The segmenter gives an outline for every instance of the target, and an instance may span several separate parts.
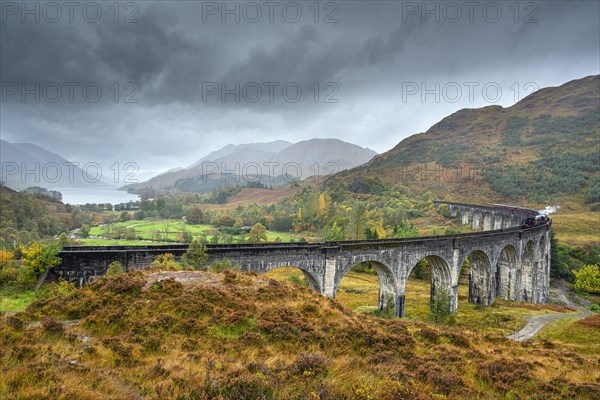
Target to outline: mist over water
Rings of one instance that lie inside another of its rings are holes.
[[[88,203],[109,203],[113,205],[120,203],[125,203],[131,201],[135,201],[139,200],[139,196],[128,193],[124,191],[117,190],[116,188],[79,188],[58,187],[50,189],[59,191],[62,195],[62,200],[64,204],[81,205]]]

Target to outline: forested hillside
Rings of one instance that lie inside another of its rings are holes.
[[[89,224],[92,218],[91,214],[82,212],[69,205],[65,205],[58,200],[54,192],[40,188],[28,190],[29,192],[17,192],[4,186],[0,186],[0,248],[11,247],[14,243],[26,245],[36,240],[62,233],[80,226],[85,223]]]

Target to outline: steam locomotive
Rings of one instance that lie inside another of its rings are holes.
[[[549,214],[555,212],[559,207],[557,206],[547,207],[543,210],[538,211],[536,215],[535,210],[530,209],[526,208],[502,204],[494,204],[494,206],[509,210],[525,212],[530,213],[531,216],[527,217],[522,220],[522,228],[532,228],[537,226],[544,225],[550,222]]]
[[[539,215],[533,216],[525,218],[522,223],[522,227],[525,228],[532,228],[537,226],[544,225],[550,222],[550,217],[549,219],[548,215],[541,214]]]

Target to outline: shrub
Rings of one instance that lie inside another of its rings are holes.
[[[417,333],[417,335],[432,343],[437,343],[439,339],[439,334],[434,330],[426,327],[422,327]]]
[[[44,333],[45,332],[52,335],[62,335],[64,332],[64,328],[62,324],[54,319],[46,317],[44,317],[41,322]]]
[[[19,271],[19,269],[14,259],[14,252],[9,251],[2,249],[0,252],[0,286],[7,286],[16,285]]]
[[[4,267],[6,265],[15,263],[14,262],[14,252],[9,251],[4,249],[0,249],[0,267]]]
[[[372,314],[378,317],[387,319],[391,319],[395,317],[395,306],[394,301],[390,299],[384,307],[380,310],[376,310],[372,312]]]
[[[441,323],[447,320],[451,316],[452,312],[452,307],[450,291],[447,289],[438,289],[432,299],[430,307],[431,315],[432,320],[436,323]]]
[[[332,361],[323,356],[318,354],[301,353],[293,363],[291,367],[292,371],[299,375],[307,376],[315,376],[322,375],[326,374]]]
[[[600,270],[598,265],[585,265],[578,271],[573,271],[575,278],[575,282],[574,286],[576,289],[590,293],[600,293]]]
[[[12,286],[18,284],[19,268],[15,265],[11,266],[0,267],[0,287],[8,286]]]
[[[115,261],[109,264],[106,272],[106,276],[113,276],[118,275],[124,273],[124,269],[122,265],[119,261]]]
[[[220,398],[226,398],[243,400],[260,399],[271,399],[275,398],[273,389],[270,381],[261,373],[258,373],[253,375],[243,374],[233,374],[225,379],[220,388],[221,395]]]
[[[153,264],[158,267],[165,270],[176,270],[181,269],[179,265],[175,260],[174,254],[169,253],[163,253],[165,254],[160,254],[154,259]]]
[[[198,240],[199,239],[195,238],[191,242],[184,257],[184,262],[195,269],[200,269],[207,260],[206,245]]]
[[[512,117],[507,121],[504,132],[502,142],[503,146],[516,146],[520,145],[521,141],[521,132],[526,128],[528,121],[526,117]]]
[[[72,283],[66,280],[59,276],[58,283],[54,283],[46,285],[41,286],[36,292],[35,297],[39,299],[48,298],[52,297],[57,296],[67,295],[77,290],[77,287]]]

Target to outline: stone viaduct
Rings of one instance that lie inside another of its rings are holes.
[[[243,270],[261,274],[283,266],[297,267],[302,271],[313,289],[326,296],[334,297],[342,279],[350,269],[360,263],[370,262],[379,277],[379,308],[394,306],[396,315],[401,317],[405,315],[405,294],[407,279],[418,262],[426,258],[432,271],[431,294],[432,298],[443,289],[450,294],[452,307],[455,312],[458,306],[458,284],[461,267],[468,257],[470,264],[469,287],[469,302],[485,305],[493,304],[496,297],[512,300],[539,303],[544,302],[549,292],[550,238],[551,222],[531,228],[522,228],[523,218],[538,214],[534,210],[503,205],[488,206],[454,203],[435,202],[436,207],[447,207],[451,216],[458,217],[463,224],[471,224],[475,232],[461,234],[412,238],[311,243],[283,243],[208,245],[208,263],[226,259]],[[179,258],[188,249],[185,245],[139,247],[133,246],[96,247],[81,246],[65,247],[60,255],[62,263],[53,270],[56,274],[79,285],[103,275],[110,261],[120,261],[129,270],[149,265],[156,255],[169,252]]]

